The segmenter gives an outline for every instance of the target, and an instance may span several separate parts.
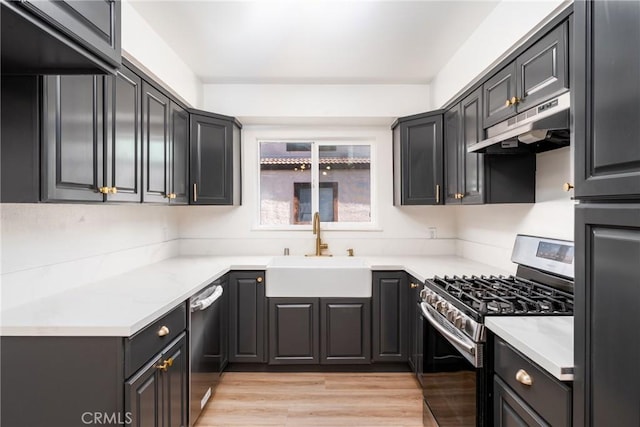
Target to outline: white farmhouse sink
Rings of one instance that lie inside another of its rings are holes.
[[[266,297],[371,297],[371,290],[372,282],[370,269],[364,259],[353,257],[318,257],[284,256],[273,258],[266,267]]]

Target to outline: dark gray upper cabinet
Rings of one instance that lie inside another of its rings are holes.
[[[406,272],[373,272],[372,295],[372,361],[377,362],[407,362],[408,341],[409,337],[408,332],[407,297],[409,290]]]
[[[2,73],[25,74],[50,74],[107,73],[114,74],[120,66],[121,58],[121,0],[70,1],[56,0],[23,0],[2,2],[1,21],[2,35]]]
[[[399,119],[393,126],[394,183],[394,205],[435,205],[444,203],[443,188],[443,116],[441,111],[418,115]]]
[[[269,298],[269,364],[318,364],[320,360],[320,342],[319,335],[320,325],[319,298]]]
[[[371,364],[371,323],[370,298],[322,298],[320,302],[321,308],[320,334],[321,344],[320,360],[322,364]]]
[[[267,363],[266,350],[267,319],[264,277],[264,271],[236,271],[229,274],[229,362]]]
[[[107,201],[126,202],[142,202],[142,174],[141,169],[142,163],[141,110],[142,80],[134,73],[125,67],[122,67],[116,76],[106,78],[106,152],[105,173],[106,177],[105,186],[116,190],[109,193]]]
[[[516,113],[516,106],[509,101],[517,96],[516,85],[516,62],[510,64],[498,72],[483,84],[483,98],[484,102],[483,113],[483,127],[487,128],[510,117]]]
[[[142,108],[143,126],[142,130],[143,146],[143,202],[169,203],[170,145],[169,125],[170,121],[170,99],[154,87],[143,81]]]
[[[189,115],[187,111],[172,101],[170,105],[171,128],[169,165],[169,181],[170,193],[169,198],[170,204],[188,204],[189,199]]]
[[[467,153],[467,147],[476,143],[482,139],[483,132],[481,120],[482,101],[481,103],[482,90],[478,89],[466,98],[462,102],[446,112],[444,116],[445,126],[445,152],[446,204],[480,204],[484,202],[484,155],[476,153]]]
[[[41,197],[42,201],[104,201],[104,196],[99,189],[104,186],[104,76],[48,76],[43,78],[43,91],[44,95],[42,119],[42,174]]]
[[[546,35],[516,59],[517,111],[520,112],[531,108],[548,99],[567,91],[569,87],[569,60],[568,55],[569,23],[565,22]]]
[[[576,206],[575,263],[575,331],[574,352],[575,358],[574,393],[574,425],[591,427],[607,425],[634,426],[640,425],[640,413],[637,408],[640,398],[638,361],[640,357],[640,340],[621,325],[636,325],[640,320],[639,304],[640,300],[640,204],[586,204]],[[615,8],[619,2],[606,2]]]
[[[191,204],[206,205],[232,205],[241,203],[240,188],[240,138],[239,125],[233,118],[192,111],[191,118],[191,149],[190,164],[191,186]]]
[[[575,55],[573,103],[575,129],[575,197],[583,199],[593,198],[610,199],[638,199],[640,195],[640,86],[640,53],[636,47],[640,42],[640,2],[599,1],[599,2],[575,2],[575,28],[574,47]]]
[[[483,84],[483,127],[488,128],[520,112],[527,110],[548,99],[567,91],[569,87],[569,51],[568,47],[569,39],[569,22],[564,22],[540,39],[521,54],[511,63],[495,74]]]

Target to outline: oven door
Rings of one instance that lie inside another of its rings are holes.
[[[471,427],[487,425],[487,413],[489,397],[486,390],[486,376],[483,344],[475,343],[460,333],[443,319],[432,307],[425,303],[420,303],[423,322],[423,338],[422,383],[425,411],[429,410],[440,427]],[[429,417],[425,413],[425,420]]]

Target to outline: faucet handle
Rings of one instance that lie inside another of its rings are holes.
[[[347,248],[347,252],[349,257],[353,257],[354,255],[354,250],[353,248],[349,248],[348,250]]]

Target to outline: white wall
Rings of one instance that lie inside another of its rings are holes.
[[[373,154],[377,160],[377,171],[372,178],[376,181],[377,190],[374,196],[377,200],[378,223],[376,230],[364,231],[324,231],[324,238],[333,254],[345,254],[347,248],[354,248],[357,254],[413,254],[454,253],[456,232],[455,207],[393,207],[392,156],[391,132],[388,127],[353,127],[249,126],[243,129],[243,204],[239,207],[190,207],[178,208],[180,212],[179,232],[181,239],[181,252],[186,253],[227,253],[282,254],[283,248],[289,247],[292,255],[299,255],[313,251],[313,236],[311,231],[271,231],[258,229],[258,181],[259,161],[258,140],[263,139],[289,139],[300,138],[306,140],[351,138],[371,141],[373,145]],[[429,240],[429,227],[436,227],[437,239]]]
[[[121,273],[177,254],[178,223],[176,213],[171,207],[131,205],[34,204],[2,204],[0,208],[1,228],[1,295],[3,308],[20,304],[33,298],[46,296]]]
[[[129,55],[146,68],[179,96],[192,106],[198,108],[202,108],[202,84],[199,79],[174,50],[167,45],[158,34],[131,5],[128,0],[123,0],[121,13],[122,49]]]
[[[437,109],[442,106],[474,79],[493,66],[498,59],[515,45],[520,45],[533,29],[550,14],[559,8],[563,8],[571,1],[561,0],[538,0],[534,1],[520,0],[503,0],[487,17],[468,39],[457,51],[431,82],[432,105]]]
[[[391,118],[423,112],[431,109],[429,85],[286,85],[280,84],[204,84],[204,109],[238,117],[250,122],[252,117],[387,117]]]
[[[536,204],[485,205],[461,207],[457,213],[458,255],[512,271],[516,268],[510,261],[510,257],[515,235],[519,233],[570,240],[574,240],[574,203],[571,199],[573,192],[563,192],[562,185],[566,182],[573,182],[571,167],[571,149],[567,147],[537,154],[536,188]]]

